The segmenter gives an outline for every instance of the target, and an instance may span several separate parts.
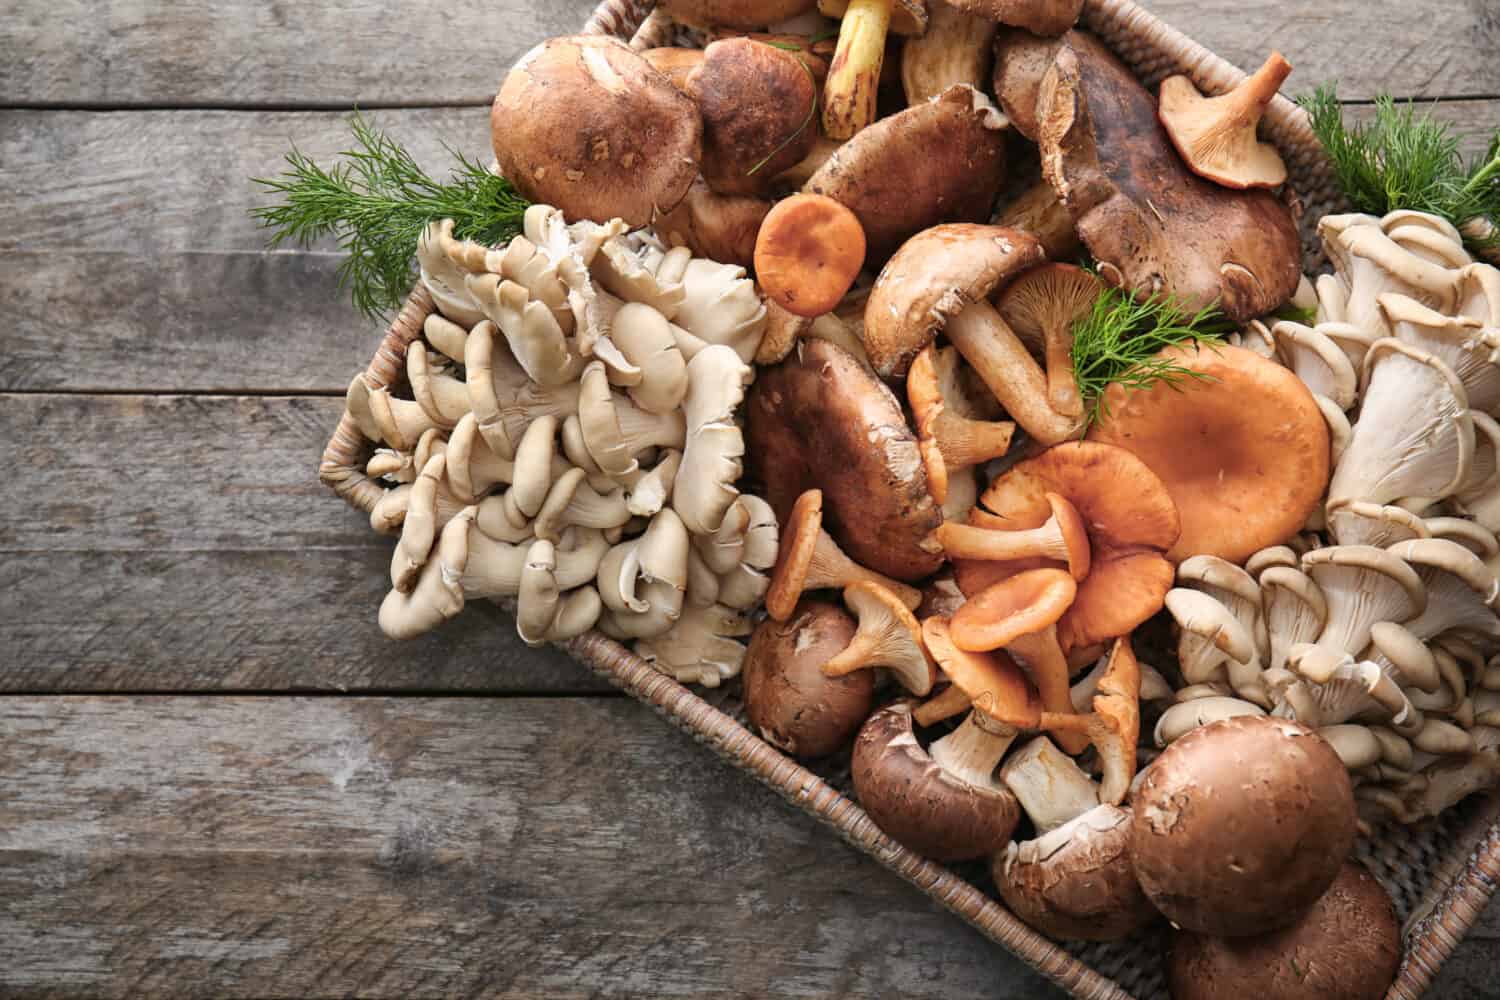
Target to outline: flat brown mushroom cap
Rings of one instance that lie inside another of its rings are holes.
[[[1171,996],[1176,1000],[1240,1000],[1243,996],[1275,1000],[1285,997],[1316,997],[1320,1000],[1380,1000],[1385,997],[1401,962],[1401,936],[1391,900],[1379,883],[1358,863],[1348,862],[1330,887],[1292,927],[1256,937],[1221,939],[1181,931],[1174,937],[1167,966]]]
[[[1146,771],[1134,796],[1133,852],[1136,874],[1146,895],[1175,925],[1219,937],[1258,934],[1288,926],[1331,885],[1354,844],[1357,822],[1353,791],[1347,769],[1329,744],[1298,722],[1267,716],[1241,716],[1197,728],[1170,745]]]
[[[954,642],[959,648],[972,651],[985,651],[1006,647],[1020,637],[1033,634],[1055,624],[1072,603],[1078,587],[1067,571],[1043,568],[1031,570],[1014,575],[975,594],[952,617],[950,627]]]
[[[703,117],[702,176],[712,190],[726,194],[757,194],[765,190],[777,174],[801,160],[812,147],[818,130],[809,126],[808,117],[816,105],[817,89],[812,74],[793,53],[746,38],[730,38],[708,44],[702,64],[688,76],[686,92],[696,101]]]
[[[1020,819],[1020,804],[1005,787],[985,788],[965,784],[944,771],[919,744],[913,728],[912,706],[899,702],[873,713],[856,738],[851,764],[851,775],[857,800],[883,832],[916,853],[941,863],[986,857],[1005,846]]]
[[[1157,118],[1156,101],[1121,62],[1092,36],[1070,31],[1042,85],[1037,102],[1043,174],[1072,214],[1078,233],[1099,263],[1101,276],[1120,287],[1150,295],[1169,294],[1190,313],[1214,303],[1231,319],[1241,323],[1275,310],[1292,296],[1301,275],[1301,244],[1290,208],[1266,191],[1230,191],[1195,175],[1182,161]]]
[[[722,263],[738,265],[748,269],[752,267],[754,249],[759,229],[773,205],[769,201],[753,196],[715,194],[699,176],[693,182],[679,204],[669,212],[657,217],[653,225],[654,231],[670,246],[686,246],[697,256]]]
[[[526,199],[558,207],[569,221],[624,219],[630,226],[646,226],[657,212],[670,210],[683,198],[698,172],[703,124],[695,103],[623,42],[603,36],[571,36],[547,40],[526,54],[507,75],[491,108],[493,148],[502,173]]]
[[[1149,924],[1158,915],[1141,891],[1134,874],[1130,849],[1131,814],[1122,808],[1106,805],[1093,810],[1082,824],[1075,820],[1075,832],[1065,845],[1042,861],[1029,863],[1007,862],[1009,851],[995,854],[991,868],[994,882],[1007,907],[1029,925],[1054,938],[1099,941],[1120,939]]]
[[[1145,463],[1127,451],[1086,441],[1061,444],[1014,466],[996,479],[980,498],[980,506],[970,513],[969,523],[995,529],[1023,530],[1041,526],[1053,512],[1046,495],[1053,492],[1071,501],[1088,529],[1091,551],[1090,568],[1071,607],[1059,623],[1059,639],[1066,650],[1126,635],[1158,611],[1173,584],[1174,568],[1162,555],[1179,537],[1179,518],[1166,487]],[[990,563],[959,559],[954,566],[955,577],[963,593],[972,595],[1025,567],[1020,563]]]
[[[1032,235],[1008,228],[966,223],[950,223],[926,229],[907,241],[882,269],[866,303],[862,341],[871,363],[883,377],[903,375],[916,355],[934,339],[950,319],[1024,271],[1045,259],[1045,251]]]
[[[1024,29],[1037,35],[1056,36],[1066,32],[1076,24],[1084,4],[1083,0],[941,0],[957,8],[975,16]]]
[[[865,230],[870,261],[883,260],[915,233],[942,222],[986,220],[1004,172],[1005,130],[996,126],[1002,115],[984,96],[966,85],[956,85],[932,100],[876,121],[842,144],[804,186],[804,191],[834,198],[852,210]]]
[[[895,396],[872,372],[841,347],[820,339],[803,339],[784,363],[761,370],[746,399],[746,462],[749,475],[762,486],[762,494],[783,520],[802,491],[816,487],[824,493],[823,526],[851,559],[867,568],[898,580],[915,581],[934,573],[942,563],[941,553],[926,544],[927,537],[941,522],[941,511],[931,498],[916,438]]]
[[[659,6],[679,22],[698,27],[724,27],[742,29],[763,28],[814,10],[817,5],[816,0],[659,0]]]
[[[781,523],[778,554],[771,581],[765,596],[765,606],[772,620],[785,621],[792,615],[803,590],[816,548],[822,523],[823,496],[820,490],[809,489],[798,496],[785,516],[780,518]]]
[[[1162,383],[1138,392],[1111,385],[1104,398],[1110,414],[1089,432],[1088,441],[1116,445],[1138,456],[1165,483],[1182,521],[1181,535],[1167,557],[1176,562],[1197,554],[1215,555],[1237,564],[1261,549],[1281,543],[1296,534],[1321,501],[1328,484],[1331,452],[1327,423],[1307,387],[1291,371],[1252,352],[1228,345],[1208,348],[1180,347],[1163,352],[1176,364],[1209,377],[1213,381],[1184,381],[1172,387]]]
[[[756,628],[746,653],[742,675],[746,715],[765,739],[782,750],[800,757],[822,757],[845,747],[868,715],[874,696],[874,671],[859,671],[843,677],[826,677],[820,666],[847,646],[855,631],[855,621],[838,606],[820,601],[801,601],[785,623],[768,619]]]
[[[1042,80],[1051,66],[1062,42],[1060,38],[1045,38],[1021,29],[1001,29],[995,38],[995,59],[992,77],[993,88],[1002,109],[1018,132],[1027,139],[1036,142],[1038,135],[1037,100]]]

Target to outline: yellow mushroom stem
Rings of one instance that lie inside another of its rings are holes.
[[[825,135],[838,140],[848,139],[875,120],[877,93],[884,58],[886,37],[890,24],[893,0],[850,0],[841,22],[837,46],[824,88],[822,117]]]

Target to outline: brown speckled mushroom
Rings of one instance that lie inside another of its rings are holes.
[[[698,28],[714,28],[755,29],[778,23],[808,13],[816,7],[816,0],[660,0],[659,6],[676,21]]]
[[[1008,28],[998,31],[995,42],[995,59],[992,83],[994,94],[1015,129],[1028,140],[1036,142],[1039,132],[1037,113],[1038,96],[1042,81],[1051,66],[1062,43],[1062,38],[1042,37],[1025,30]],[[1050,191],[1045,182],[1042,187]]]
[[[1189,732],[1166,749],[1146,771],[1134,795],[1134,865],[1146,896],[1177,926],[1202,934],[1231,937],[1261,934],[1290,925],[1330,887],[1353,846],[1357,823],[1353,790],[1346,767],[1331,746],[1306,727],[1286,719],[1249,715],[1215,722]]]
[[[1400,929],[1391,900],[1379,883],[1359,863],[1345,862],[1333,884],[1292,926],[1260,936],[1241,938],[1216,938],[1183,931],[1175,934],[1166,968],[1172,1000],[1238,1000],[1244,996],[1265,1000],[1380,1000],[1387,995],[1401,960],[1402,948]]]
[[[768,742],[795,756],[813,758],[832,754],[846,745],[871,711],[874,693],[874,672],[861,670],[842,677],[828,677],[821,667],[846,647],[855,634],[855,621],[840,608],[827,602],[807,600],[800,602],[786,622],[767,619],[757,627],[751,639],[742,672],[745,707],[750,721]]]
[[[702,179],[717,193],[743,195],[764,193],[778,173],[800,161],[811,149],[817,131],[810,121],[816,109],[817,87],[811,71],[791,52],[746,38],[730,38],[710,43],[703,53],[703,62],[686,78],[686,93],[696,101],[704,121],[701,166]]]
[[[1021,816],[1016,797],[997,780],[974,785],[945,770],[922,747],[914,731],[911,704],[900,702],[876,711],[859,731],[851,763],[851,776],[858,801],[882,831],[911,850],[939,862],[970,860],[989,856],[1007,843]]]
[[[983,93],[967,85],[955,85],[933,100],[903,110],[874,123],[837,148],[805,184],[804,191],[828,196],[850,207],[865,230],[870,262],[881,262],[916,232],[944,221],[976,222],[987,219],[1004,172],[1004,117]]]
[[[895,396],[871,370],[847,351],[823,339],[803,339],[792,355],[776,367],[762,370],[748,392],[745,408],[746,464],[751,478],[763,485],[761,492],[784,523],[798,497],[807,489],[820,489],[824,497],[823,526],[856,563],[896,580],[920,580],[938,570],[943,557],[926,539],[941,521],[941,512],[930,493],[917,441]]]
[[[800,496],[781,525],[778,556],[765,597],[766,612],[774,619],[784,621],[789,618],[804,591],[847,587],[861,581],[873,583],[892,595],[907,608],[915,608],[921,601],[920,591],[860,566],[848,557],[822,528],[823,498],[821,491],[809,490]]]
[[[758,197],[743,195],[723,195],[713,192],[702,178],[698,176],[675,208],[654,218],[653,229],[667,246],[688,248],[695,257],[747,268],[752,267],[754,247],[760,225],[772,207],[770,202]]]
[[[1058,36],[1069,30],[1077,21],[1084,5],[1082,0],[948,0],[954,6],[971,14],[1003,24],[1020,28],[1040,36]]]
[[[1064,40],[1038,94],[1039,141],[1044,176],[1073,216],[1077,230],[1097,262],[1101,277],[1112,284],[1145,295],[1168,294],[1190,313],[1214,303],[1232,320],[1242,323],[1275,310],[1293,296],[1301,276],[1301,245],[1297,226],[1287,205],[1265,190],[1232,191],[1194,175],[1182,161],[1157,118],[1157,102],[1128,69],[1095,38],[1074,30]]]
[[[670,210],[682,199],[699,170],[703,122],[692,100],[621,41],[600,35],[548,39],[524,55],[509,72],[491,108],[491,127],[494,151],[502,173],[527,200],[560,208],[568,220],[623,218],[631,227],[649,224],[656,212]]]

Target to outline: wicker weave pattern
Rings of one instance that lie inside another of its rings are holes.
[[[847,773],[821,777],[761,740],[735,718],[736,704],[712,705],[606,637],[593,632],[566,645],[570,654],[811,816],[1082,1000],[1155,1000],[1167,996],[1159,961],[1162,936],[1158,930],[1121,943],[1062,947],[1038,935],[967,880],[912,853],[881,833],[867,815],[835,786],[847,787]],[[1399,830],[1360,844],[1359,856],[1391,891],[1400,915],[1408,921],[1405,959],[1387,1000],[1415,1000],[1427,990],[1445,960],[1480,914],[1500,879],[1500,798],[1490,797],[1472,802],[1415,831]],[[1226,92],[1245,77],[1242,72],[1128,0],[1087,0],[1082,24],[1108,43],[1143,81],[1153,85],[1172,73],[1186,73],[1206,93]],[[1279,96],[1268,111],[1263,131],[1282,151],[1308,220],[1346,208],[1301,110]],[[372,448],[346,414],[332,435],[320,465],[320,478],[354,508],[368,513],[385,490],[363,473]],[[583,30],[631,40],[638,50],[670,42],[677,27],[648,0],[604,0]],[[363,377],[372,388],[396,384],[403,376],[406,351],[435,305],[419,283],[387,331]],[[1308,267],[1321,266],[1320,253],[1308,233]]]

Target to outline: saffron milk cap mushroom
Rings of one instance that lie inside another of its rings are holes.
[[[858,580],[844,589],[843,596],[846,605],[858,618],[858,628],[846,647],[823,664],[823,672],[830,677],[840,677],[857,671],[884,668],[891,671],[905,689],[917,696],[925,696],[931,691],[936,673],[923,642],[922,628],[900,596],[878,583],[868,580]]]
[[[845,747],[868,715],[874,699],[874,672],[862,670],[831,678],[822,669],[825,663],[846,648],[855,635],[855,620],[834,604],[804,599],[784,623],[768,618],[753,632],[742,671],[745,708],[750,721],[768,742],[797,757],[822,757]]]
[[[756,276],[766,296],[794,315],[812,318],[831,312],[849,291],[865,260],[865,235],[856,216],[840,202],[822,195],[803,193],[778,201],[765,219],[758,233],[755,251]]]
[[[1277,187],[1286,181],[1287,169],[1275,147],[1259,141],[1255,132],[1264,112],[1293,68],[1279,52],[1273,52],[1259,69],[1227,94],[1205,98],[1185,75],[1173,75],[1162,81],[1159,92],[1159,118],[1188,167],[1196,174],[1223,186],[1237,189]]]
[[[1084,522],[1076,507],[1058,494],[1049,492],[1045,497],[1053,513],[1042,526],[1033,529],[997,530],[950,522],[942,524],[935,534],[949,558],[999,561],[1040,558],[1063,563],[1074,578],[1081,581],[1088,575],[1090,567],[1089,540]]]
[[[1015,663],[1003,654],[959,650],[952,638],[947,620],[932,617],[921,624],[921,634],[927,648],[957,690],[963,692],[970,704],[969,717],[954,731],[931,744],[929,753],[944,769],[974,784],[990,783],[996,767],[1022,729],[1036,728],[1040,707],[1035,690]]]
[[[1015,796],[997,780],[973,784],[945,770],[921,745],[914,730],[911,704],[899,702],[873,712],[857,736],[851,763],[851,777],[858,801],[884,833],[916,852],[941,863],[987,857],[1008,842],[1021,816]]]
[[[978,419],[978,409],[966,391],[961,378],[961,363],[957,350],[929,344],[913,360],[906,381],[907,395],[917,426],[922,457],[933,498],[940,503],[947,503],[950,475],[958,478],[965,470],[1007,454],[1016,427],[1012,421],[991,421]]]
[[[1296,533],[1322,500],[1329,475],[1330,449],[1328,427],[1309,390],[1289,370],[1250,351],[1228,346],[1200,347],[1169,347],[1160,356],[1196,374],[1193,379],[1136,390],[1113,384],[1104,395],[1109,415],[1090,430],[1088,440],[1120,446],[1138,456],[1164,483],[1181,518],[1181,534],[1167,556],[1176,563],[1192,555],[1215,555],[1237,564],[1262,548],[1281,543]]]
[[[773,619],[787,620],[804,590],[844,588],[862,580],[873,582],[898,598],[906,608],[916,608],[922,596],[916,589],[884,577],[853,562],[822,528],[822,493],[817,490],[809,490],[799,497],[781,527],[777,560],[765,599],[767,612]]]
[[[1146,897],[1177,926],[1197,933],[1228,937],[1262,934],[1293,924],[1332,884],[1353,846],[1357,823],[1352,786],[1346,767],[1331,747],[1308,728],[1286,719],[1248,715],[1204,725],[1175,741],[1147,768],[1133,798],[1133,863]]]
[[[502,174],[529,200],[558,207],[569,220],[622,218],[630,226],[647,225],[657,211],[668,211],[682,199],[698,172],[704,122],[692,100],[624,43],[603,35],[550,38],[522,56],[507,76],[492,106],[491,119],[493,146]]]

